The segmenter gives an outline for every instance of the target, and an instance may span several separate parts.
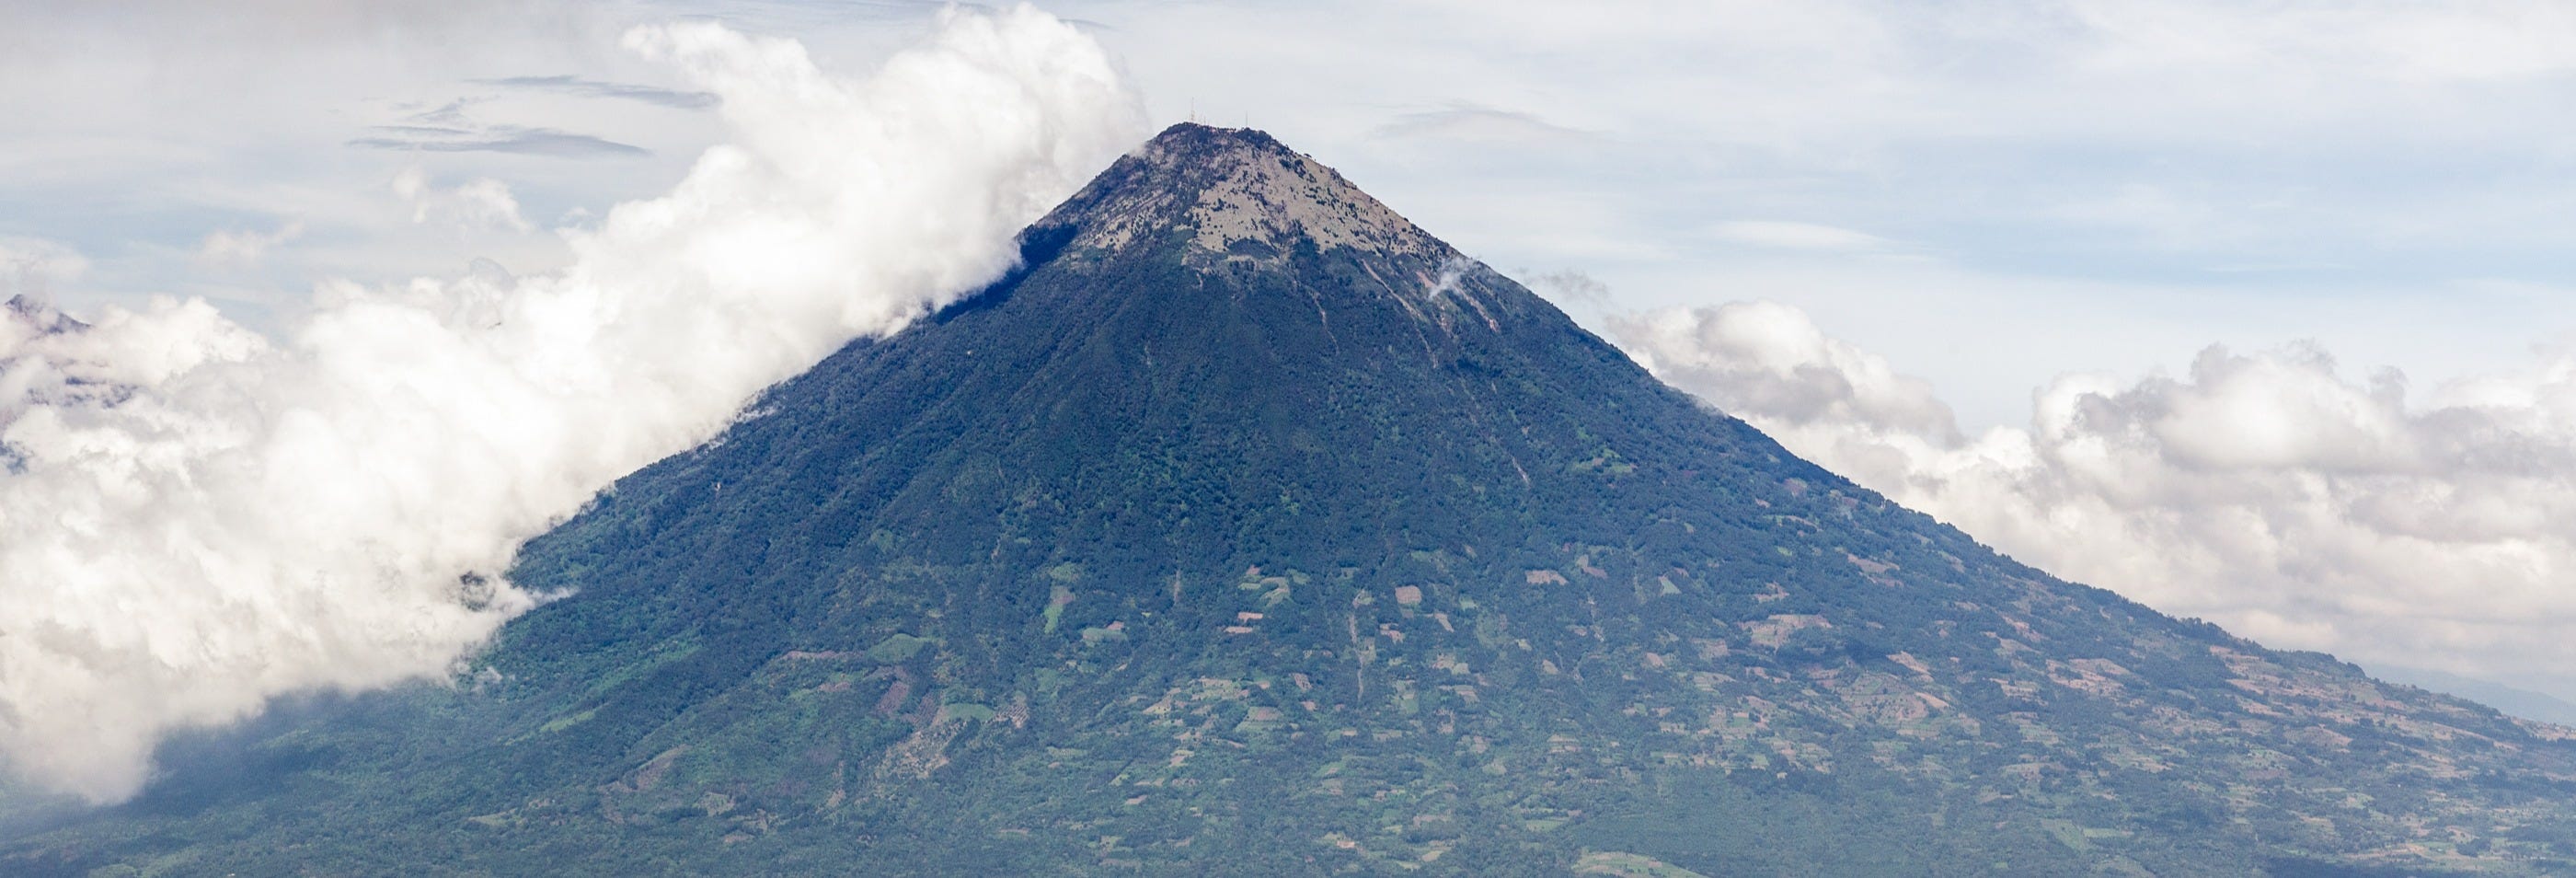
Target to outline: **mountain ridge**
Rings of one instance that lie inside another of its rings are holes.
[[[28,294],[17,294],[0,304],[0,312],[5,312],[10,319],[22,322],[35,329],[38,334],[62,334],[86,329],[88,325],[62,312],[43,300]]]

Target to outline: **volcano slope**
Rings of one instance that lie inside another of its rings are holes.
[[[513,622],[456,685],[289,706],[244,729],[173,743],[169,776],[134,804],[16,830],[0,868],[63,873],[1263,874],[2382,875],[2576,870],[2569,733],[2367,676],[2327,656],[2275,651],[2031,569],[1795,457],[1753,429],[1664,386],[1536,296],[1416,228],[1324,167],[1258,132],[1182,125],[1144,145],[1024,234],[1025,266],[976,296],[887,339],[859,342],[769,393],[722,439],[639,472],[523,552],[515,580],[562,597]]]

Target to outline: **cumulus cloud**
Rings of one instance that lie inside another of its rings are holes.
[[[1564,304],[1576,304],[1595,308],[1608,307],[1612,298],[1611,291],[1606,284],[1585,273],[1570,269],[1544,272],[1525,270],[1517,273],[1530,287],[1552,301]]]
[[[271,248],[302,236],[305,227],[301,221],[290,220],[276,228],[265,232],[249,229],[225,229],[212,232],[199,245],[200,260],[217,265],[249,266],[258,264]]]
[[[171,728],[231,722],[285,692],[360,689],[437,675],[536,599],[500,578],[519,544],[572,512],[616,476],[711,438],[761,388],[807,367],[856,335],[887,332],[1005,270],[1014,232],[1140,135],[1139,113],[1104,52],[1072,27],[1027,8],[993,14],[950,11],[927,42],[893,56],[869,79],[847,79],[820,70],[800,45],[697,22],[636,29],[626,43],[718,98],[730,141],[707,151],[669,194],[616,206],[593,228],[563,231],[573,258],[563,270],[518,278],[495,272],[381,288],[329,282],[291,334],[274,341],[235,325],[203,301],[161,300],[142,310],[108,308],[88,330],[43,334],[0,320],[0,600],[0,756],[36,782],[103,801],[128,796],[147,780],[154,742]]]
[[[523,217],[516,197],[505,183],[491,178],[479,178],[451,187],[437,187],[423,169],[413,166],[397,174],[391,184],[391,190],[413,208],[412,221],[424,224],[435,219],[464,228],[497,228],[525,232],[531,227]]]
[[[1619,337],[1643,363],[1665,380],[1707,396],[1732,413],[1801,424],[1823,422],[1955,442],[1958,434],[1952,414],[1926,381],[1899,375],[1885,359],[1822,334],[1802,310],[1775,302],[1738,302],[1711,309],[1671,311],[1644,318],[1624,317],[1611,321]]]
[[[2576,524],[2576,350],[2546,351],[2525,369],[2418,390],[2391,369],[2356,378],[2311,344],[2247,354],[2209,347],[2180,376],[2067,375],[2034,392],[2030,424],[1965,437],[1929,384],[1897,372],[1886,360],[1824,334],[1802,311],[1761,301],[1614,319],[1613,334],[1658,376],[1762,428],[1799,453],[2051,572],[2120,591],[2169,612],[2203,616],[2276,646],[2330,650],[2351,659],[2409,664],[2567,691],[2576,661],[2562,646],[2576,614]]]

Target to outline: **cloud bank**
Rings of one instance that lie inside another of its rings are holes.
[[[2348,378],[2322,349],[2301,345],[2246,355],[2211,346],[2181,376],[2066,375],[2035,392],[2030,424],[1964,437],[1929,383],[1899,373],[1885,359],[1824,334],[1801,310],[1764,301],[1617,318],[1613,334],[1658,376],[1769,432],[1792,450],[2051,572],[2118,591],[2169,612],[2202,616],[2273,646],[2329,650],[2350,659],[2422,666],[2565,692],[2576,671],[2562,634],[2576,611],[2576,417],[2576,350],[2548,351],[2525,369],[2414,391],[2395,370]]]
[[[102,802],[126,797],[148,780],[153,745],[169,729],[234,721],[283,692],[360,689],[437,675],[536,599],[499,578],[521,542],[569,514],[617,476],[713,437],[759,389],[804,369],[856,335],[888,332],[1007,268],[1013,233],[1141,135],[1141,115],[1102,49],[1070,26],[1026,8],[998,14],[948,13],[928,42],[895,55],[867,80],[823,72],[799,45],[700,22],[643,28],[627,35],[629,48],[681,70],[691,86],[714,96],[731,141],[707,151],[669,194],[617,206],[591,229],[563,231],[573,258],[563,270],[518,279],[495,273],[377,288],[325,283],[310,314],[275,342],[232,323],[203,301],[163,299],[142,310],[107,309],[89,330],[42,334],[25,318],[0,321],[0,602],[0,756],[32,780]]]

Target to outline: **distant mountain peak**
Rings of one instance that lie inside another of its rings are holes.
[[[401,861],[455,874],[603,873],[1258,874],[2400,875],[2576,875],[2576,744],[2561,730],[2368,677],[2327,655],[2280,652],[2033,570],[1814,465],[1665,385],[1517,282],[1477,265],[1261,131],[1181,125],[1134,152],[1022,236],[1022,266],[936,318],[846,348],[768,393],[721,440],[646,467],[522,551],[509,576],[530,591],[568,595],[516,618],[475,661],[474,686],[420,687],[264,721],[236,748],[173,741],[170,777],[135,804],[53,825],[0,797],[0,874],[91,875],[177,862],[207,874],[369,873]]]
[[[1187,233],[1176,242],[1187,248],[1191,262],[1230,261],[1274,262],[1306,240],[1319,249],[1350,248],[1381,256],[1412,256],[1436,263],[1455,256],[1456,252],[1364,192],[1333,170],[1259,130],[1184,123],[1173,126],[1125,157],[1041,223],[1039,227],[1075,226],[1080,230],[1070,243],[1076,249],[1121,249],[1176,230]]]
[[[71,332],[86,329],[87,325],[64,314],[51,305],[21,293],[0,304],[0,312],[5,312],[8,318],[25,322],[44,334]]]

